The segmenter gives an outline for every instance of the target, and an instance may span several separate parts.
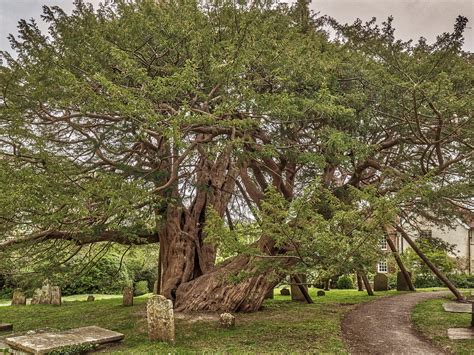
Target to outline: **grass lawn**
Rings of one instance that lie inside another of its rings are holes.
[[[423,335],[431,340],[438,345],[450,352],[458,354],[474,354],[474,339],[468,340],[449,340],[447,336],[447,329],[457,327],[469,327],[471,322],[471,314],[453,313],[445,312],[442,306],[442,304],[452,300],[452,295],[445,298],[435,299],[422,302],[416,305],[412,314],[412,319],[415,326]]]
[[[193,352],[276,352],[280,353],[295,352],[346,352],[341,337],[340,323],[343,317],[355,304],[371,300],[386,295],[395,293],[395,291],[380,292],[374,297],[369,297],[366,293],[353,290],[330,290],[325,297],[315,297],[316,289],[311,288],[310,293],[316,303],[312,305],[290,301],[288,296],[276,295],[274,300],[266,300],[262,311],[249,314],[236,314],[236,328],[232,330],[220,329],[216,321],[192,322],[176,319],[177,344],[173,347],[163,343],[148,341],[145,314],[146,296],[137,297],[133,307],[122,307],[120,297],[87,302],[71,301],[66,297],[62,307],[39,305],[20,307],[0,307],[0,321],[13,323],[16,332],[38,329],[50,328],[62,330],[81,326],[96,325],[124,333],[126,337],[122,344],[108,348],[106,351],[115,353],[172,352],[186,353]],[[82,301],[83,296],[74,296]]]

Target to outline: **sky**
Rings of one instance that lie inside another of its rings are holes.
[[[464,49],[474,53],[474,0],[313,0],[311,8],[322,15],[329,15],[342,23],[353,22],[357,17],[365,21],[375,16],[380,23],[390,15],[394,15],[394,26],[396,30],[396,37],[403,39],[417,39],[421,36],[426,37],[429,42],[433,42],[438,34],[452,30],[455,19],[458,15],[466,16],[470,21],[465,33],[465,42]],[[0,0],[0,50],[10,50],[9,44],[6,38],[10,32],[16,35],[16,26],[19,19],[27,19],[31,18],[40,19],[42,5],[58,5],[68,12],[73,8],[73,0]],[[87,0],[96,5],[102,0]]]

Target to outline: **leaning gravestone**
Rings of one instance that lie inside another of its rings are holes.
[[[303,294],[299,287],[296,283],[296,281],[292,276],[291,281],[291,297],[292,301],[306,301],[306,299]],[[304,275],[299,275],[299,278],[303,284],[306,282],[306,276]],[[302,285],[307,291],[307,285]]]
[[[388,289],[388,278],[385,274],[379,273],[377,273],[374,278],[374,291],[387,291]]]
[[[16,289],[13,293],[11,305],[26,305],[26,297],[20,289]]]
[[[156,340],[168,342],[173,344],[175,341],[175,328],[173,306],[173,302],[161,295],[154,295],[147,301],[147,317],[149,337],[150,340]]]
[[[126,306],[132,306],[133,304],[133,289],[130,287],[124,287],[123,290],[123,305]]]
[[[62,301],[61,296],[61,291],[60,287],[56,286],[52,286],[51,289],[51,304],[54,305],[61,305]]]
[[[397,291],[410,291],[410,289],[406,281],[402,272],[400,270],[397,274]],[[410,277],[411,279],[411,272],[409,272]]]

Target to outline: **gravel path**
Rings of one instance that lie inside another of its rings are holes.
[[[347,314],[343,321],[342,326],[343,337],[346,345],[351,354],[444,354],[444,352],[427,341],[413,328],[410,317],[412,308],[418,303],[425,300],[445,296],[449,292],[419,292],[381,298],[371,302],[361,304]]]

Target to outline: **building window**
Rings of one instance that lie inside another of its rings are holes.
[[[421,238],[431,238],[432,236],[432,231],[430,230],[420,230],[420,233],[419,234]]]
[[[388,271],[388,266],[387,261],[379,261],[377,265],[377,269],[378,273],[387,273]]]
[[[384,234],[381,238],[380,243],[380,249],[383,250],[387,250],[388,248],[387,240],[387,236],[385,235]]]

